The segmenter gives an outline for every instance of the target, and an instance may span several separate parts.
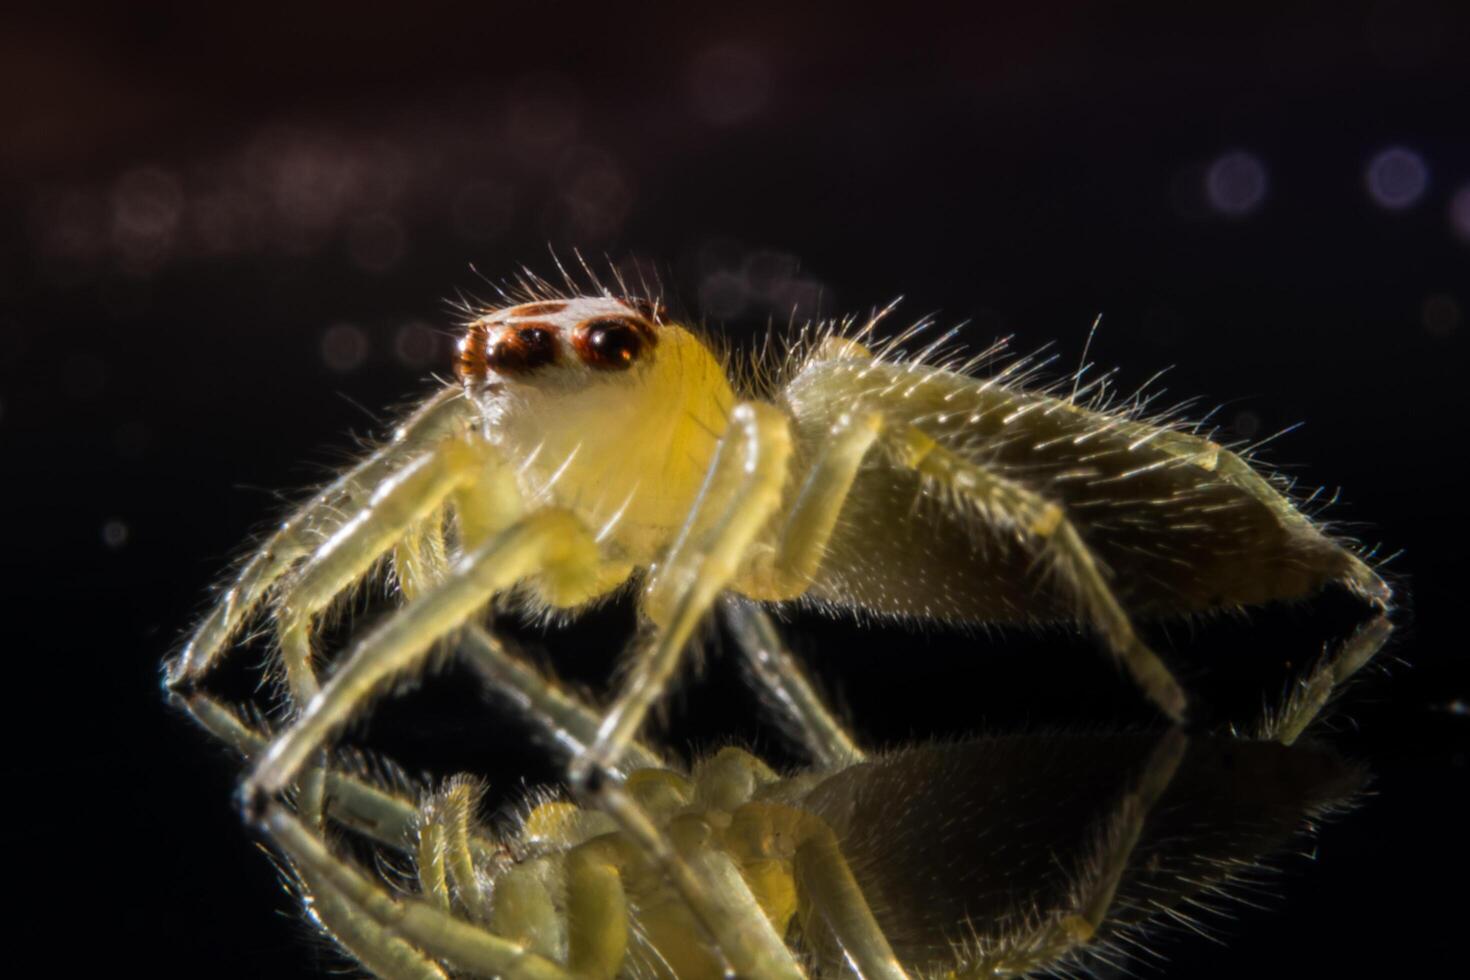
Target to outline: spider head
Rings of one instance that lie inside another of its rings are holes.
[[[524,475],[525,491],[575,506],[592,527],[617,519],[623,527],[662,530],[681,523],[684,511],[697,493],[735,400],[721,358],[693,332],[667,319],[656,304],[607,296],[540,300],[485,313],[470,324],[461,342],[457,368],[467,394],[477,403],[483,433]],[[629,553],[638,550],[625,540]]]
[[[651,364],[661,336],[660,309],[654,304],[638,300],[600,297],[532,302],[490,312],[471,322],[459,345],[457,372],[469,390],[503,386],[562,389],[606,381]]]

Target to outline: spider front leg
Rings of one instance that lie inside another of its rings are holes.
[[[866,755],[853,736],[809,680],[783,642],[770,616],[755,603],[748,600],[728,596],[722,600],[722,611],[736,643],[746,660],[751,676],[781,711],[780,722],[798,737],[815,763],[824,768],[835,768],[864,760]]]
[[[442,507],[453,494],[473,487],[479,511],[494,507],[498,524],[508,523],[521,507],[519,497],[485,474],[504,472],[494,452],[476,435],[467,431],[456,438],[446,438],[387,477],[356,513],[341,526],[280,589],[276,613],[279,647],[292,700],[300,707],[318,695],[319,685],[313,665],[312,632],[319,615],[366,574],[383,555],[396,548],[400,558],[405,547],[428,556],[439,550],[416,544],[428,527],[442,524]],[[315,764],[302,779],[300,811],[305,818],[321,819],[324,767]],[[417,568],[419,579],[433,574],[428,559],[417,562],[399,562],[401,571]],[[412,575],[400,575],[407,593],[422,585]]]
[[[694,630],[748,556],[748,550],[780,502],[792,448],[787,418],[773,406],[746,402],[733,409],[729,428],[718,444],[701,490],[682,529],[643,593],[643,611],[653,626],[646,641],[634,650],[631,676],[616,696],[592,745],[575,759],[569,775],[574,786],[595,794],[607,775],[617,767],[653,705],[664,693]]]
[[[808,588],[823,559],[827,545],[860,466],[882,431],[882,417],[872,412],[841,415],[828,432],[828,438],[806,476],[792,506],[776,533],[774,548],[759,554],[732,586],[744,596],[772,601],[800,597]],[[785,649],[771,619],[753,602],[728,598],[723,605],[726,619],[755,679],[766,689],[784,711],[786,722],[798,732],[815,761],[828,767],[862,761],[864,754]]]
[[[593,537],[581,521],[565,509],[549,508],[530,513],[459,559],[444,580],[392,614],[356,646],[349,658],[310,702],[295,723],[270,748],[244,784],[245,798],[256,805],[285,788],[311,755],[324,746],[331,732],[348,720],[386,681],[420,664],[439,640],[459,627],[497,594],[532,576],[541,576],[553,592],[589,598],[597,593],[603,569]]]
[[[393,439],[314,496],[283,522],[280,528],[246,561],[229,587],[194,632],[181,654],[167,668],[166,681],[173,690],[183,690],[195,684],[206,674],[280,578],[324,540],[329,538],[365,503],[379,485],[408,460],[425,451],[463,426],[469,406],[459,389],[447,389],[430,400],[399,427]]]
[[[469,973],[520,980],[577,980],[576,975],[551,960],[542,957],[523,944],[497,936],[454,916],[424,898],[391,896],[355,866],[333,854],[324,843],[278,803],[269,803],[264,814],[264,829],[298,869],[313,892],[323,891],[355,917],[353,921],[369,928],[362,930],[374,943],[369,952],[376,958],[401,952],[400,943],[414,947]],[[408,970],[385,974],[394,977],[412,975]],[[414,966],[425,963],[421,955]]]
[[[432,451],[406,465],[375,492],[363,508],[340,528],[287,583],[279,599],[277,616],[280,646],[293,697],[302,705],[316,695],[318,686],[312,664],[311,634],[318,616],[382,557],[439,516],[446,501],[460,491],[471,489],[481,509],[493,507],[496,513],[495,525],[505,527],[522,508],[518,494],[487,476],[505,470],[493,451],[478,436],[467,434],[463,437],[444,441]],[[419,584],[405,576],[409,592]],[[405,569],[415,563],[399,563]]]

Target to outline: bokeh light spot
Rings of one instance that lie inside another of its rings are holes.
[[[1409,208],[1420,200],[1428,187],[1429,177],[1428,169],[1422,157],[1413,151],[1402,147],[1390,147],[1376,154],[1369,163],[1365,175],[1365,181],[1370,196],[1377,205],[1391,211]]]
[[[1248,439],[1255,437],[1262,427],[1262,418],[1257,412],[1246,409],[1236,413],[1232,420],[1231,427],[1241,438]]]
[[[420,321],[414,321],[404,325],[396,332],[394,340],[394,354],[400,363],[412,369],[421,369],[429,366],[439,360],[442,337],[429,325]]]
[[[157,168],[143,168],[126,173],[114,186],[112,196],[111,233],[113,244],[126,271],[136,274],[151,274],[166,262],[174,245],[184,206],[183,190],[176,177]]]
[[[346,323],[337,323],[328,328],[323,335],[321,346],[321,355],[324,363],[330,370],[341,373],[346,373],[356,370],[365,362],[370,347],[366,334],[357,326]]]
[[[1256,211],[1265,200],[1269,182],[1267,170],[1260,158],[1246,151],[1237,150],[1223,154],[1211,163],[1205,172],[1205,197],[1211,208],[1218,213],[1232,217],[1242,217]]]
[[[1421,321],[1425,330],[1430,336],[1441,339],[1447,338],[1456,333],[1463,318],[1463,312],[1458,301],[1453,295],[1446,293],[1435,293],[1426,297],[1421,305]]]
[[[127,542],[129,537],[129,526],[118,518],[105,521],[101,529],[101,537],[106,547],[115,550],[122,548]]]
[[[709,273],[702,280],[699,287],[700,308],[709,316],[717,320],[737,317],[745,310],[749,297],[748,285],[744,277],[730,270],[722,270]]]
[[[705,121],[717,125],[730,125],[746,121],[759,113],[767,103],[771,89],[771,74],[766,61],[759,51],[737,43],[725,43],[707,49],[697,56],[690,70],[690,100],[697,115]]]

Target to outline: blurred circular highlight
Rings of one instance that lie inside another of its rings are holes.
[[[1387,210],[1403,210],[1419,202],[1428,188],[1429,174],[1427,165],[1418,153],[1403,147],[1395,146],[1380,151],[1370,160],[1365,173],[1365,182],[1370,197],[1376,205]]]
[[[1259,157],[1246,151],[1236,150],[1224,154],[1213,161],[1206,170],[1204,181],[1205,198],[1212,210],[1227,217],[1243,217],[1256,211],[1263,203],[1268,192],[1269,177],[1264,163]]]
[[[366,333],[360,328],[350,323],[337,323],[328,328],[323,335],[321,345],[321,355],[326,368],[339,373],[346,373],[356,370],[366,361],[369,348],[369,342]]]

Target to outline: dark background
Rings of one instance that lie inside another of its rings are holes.
[[[1092,359],[1121,367],[1125,389],[1171,363],[1170,393],[1219,408],[1223,437],[1260,438],[1303,421],[1264,453],[1309,487],[1343,488],[1328,516],[1382,553],[1405,599],[1399,636],[1346,703],[1339,744],[1376,770],[1375,796],[1321,836],[1316,863],[1289,860],[1266,905],[1211,921],[1224,943],[1175,938],[1153,976],[1421,974],[1461,959],[1469,680],[1461,628],[1463,398],[1470,294],[1470,161],[1465,14],[1449,3],[1333,4],[1314,11],[1237,4],[1161,9],[997,6],[962,19],[906,8],[891,18],[719,9],[671,14],[545,4],[470,13],[425,0],[378,19],[356,5],[260,3],[204,11],[163,4],[63,5],[8,18],[0,33],[0,422],[11,546],[2,551],[9,665],[7,760],[13,885],[45,917],[79,916],[89,937],[44,945],[59,963],[218,975],[298,975],[335,961],[314,948],[230,805],[235,765],[163,702],[156,679],[228,561],[303,488],[349,457],[355,435],[381,434],[384,410],[426,393],[447,366],[456,291],[484,294],[522,265],[552,274],[549,246],[658,272],[676,307],[746,341],[771,321],[868,309],[903,293],[905,317],[940,310],[974,346],[1013,332],[1022,350],[1055,340],[1060,372],[1076,365],[1092,318],[1105,315]],[[1045,725],[1108,727],[1150,721],[1148,709],[1083,638],[999,633],[980,640],[799,620],[791,632],[875,745],[919,736]],[[418,767],[491,773],[501,800],[555,770],[453,670],[383,710],[365,737]],[[1153,633],[1220,719],[1248,707],[1357,613],[1331,597],[1319,606]],[[735,739],[789,762],[726,659],[714,656],[673,707],[677,746]],[[547,645],[560,671],[601,685],[631,615],[617,607]]]

